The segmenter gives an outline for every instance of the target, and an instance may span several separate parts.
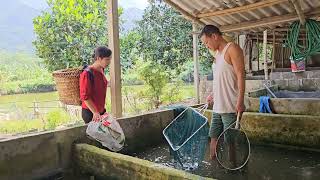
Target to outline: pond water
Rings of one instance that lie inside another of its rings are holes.
[[[300,151],[264,146],[254,146],[253,145],[249,162],[246,167],[239,171],[229,171],[222,168],[217,161],[213,161],[209,159],[209,153],[206,153],[205,159],[198,169],[189,172],[202,176],[226,180],[246,180],[250,179],[255,180],[320,180],[320,153],[307,151]],[[140,153],[133,154],[133,156],[164,165],[172,167],[172,161],[169,154],[169,150],[167,145],[162,145],[157,147],[152,148]],[[210,152],[208,148],[206,152]]]

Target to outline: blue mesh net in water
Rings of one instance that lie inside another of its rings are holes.
[[[206,147],[208,143],[208,135],[209,127],[208,123],[207,118],[197,111],[196,109],[188,107],[183,108],[179,108],[175,109],[175,115],[178,111],[179,115],[163,130],[163,133],[170,146],[170,153],[173,157],[175,164],[183,169],[196,169],[203,160],[206,151]]]

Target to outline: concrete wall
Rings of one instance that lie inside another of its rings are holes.
[[[0,141],[0,180],[31,179],[41,177],[66,169],[71,166],[72,143],[87,143],[97,145],[86,138],[85,133],[86,126],[63,129],[58,131],[42,133],[4,140]],[[257,142],[278,143],[299,146],[305,146],[315,148],[320,148],[320,120],[319,116],[294,115],[296,116],[273,114],[245,113],[241,122],[244,128],[252,141]],[[174,117],[174,112],[171,110],[167,110],[126,118],[122,118],[118,120],[123,129],[126,136],[126,146],[123,152],[137,151],[152,145],[161,143],[163,141],[162,130]],[[212,112],[208,111],[206,114],[210,122]]]
[[[206,101],[206,97],[210,94],[212,93],[213,85],[213,81],[211,80],[206,80],[206,78],[202,78],[200,82],[200,98],[200,102],[205,103]],[[259,89],[263,87],[263,80],[246,80],[246,93],[247,93],[251,91]]]
[[[301,91],[315,91],[320,90],[320,70],[311,70],[309,71],[301,72],[297,73],[287,72],[272,72],[270,75],[270,79],[274,81],[273,82],[274,85],[278,85],[280,90]],[[201,102],[205,102],[207,96],[212,93],[213,85],[213,81],[211,80],[207,80],[207,77],[202,77],[200,81],[200,96]],[[248,78],[246,81],[246,91],[247,93],[251,91],[263,88],[263,84],[264,80],[259,76],[253,76]]]
[[[273,143],[277,144],[298,146],[302,147],[306,147],[320,150],[320,116],[297,115],[273,114],[254,113],[250,112],[243,113],[243,116],[241,122],[241,126],[247,134],[251,142],[260,144],[263,143]]]
[[[249,92],[247,92],[247,96],[249,97],[253,97],[257,98],[261,96],[266,96],[270,94],[266,88],[262,88],[260,89],[252,90]],[[279,90],[279,86],[277,85],[275,85],[268,88],[273,92],[275,92]]]
[[[311,91],[320,90],[320,70],[311,70],[313,71],[308,71],[296,73],[288,72],[274,72],[270,74],[270,79],[274,80],[275,84],[279,85],[280,89],[284,89],[294,91],[302,90],[305,91]]]
[[[82,126],[50,132],[41,133],[4,140],[0,140],[0,180],[12,180],[31,179],[45,176],[56,173],[71,166],[72,145],[74,142],[79,143],[88,143],[98,146],[98,144],[88,139],[85,134],[86,126]],[[174,116],[173,110],[167,110],[126,118],[122,118],[118,120],[126,136],[126,146],[123,151],[128,152],[145,148],[154,144],[159,144],[159,142],[163,141],[162,130],[173,118]]]
[[[254,144],[275,145],[273,144],[279,145],[283,147],[297,149],[306,149],[314,151],[320,151],[320,116],[318,115],[310,116],[312,115],[298,115],[276,114],[272,114],[252,112],[245,112],[242,117],[241,122],[241,128],[245,131],[248,136],[251,143]],[[211,124],[212,110],[206,110],[205,116],[208,118],[209,124]]]
[[[85,127],[82,126],[51,132],[42,133],[31,135],[0,141],[0,180],[14,180],[31,179],[49,175],[49,174],[53,174],[70,165],[72,143],[84,137],[85,133]]]
[[[75,160],[76,166],[80,168],[80,171],[89,172],[94,175],[98,175],[106,179],[136,180],[141,180],[145,179],[152,180],[170,180],[177,179],[175,180],[190,179],[188,180],[195,179],[197,180],[202,179],[209,179],[211,178],[206,178],[182,171],[144,160],[133,157],[107,151],[105,151],[96,147],[85,144],[78,144],[75,148]]]
[[[270,102],[270,106],[273,111],[273,113],[279,114],[300,115],[305,115],[320,116],[320,112],[319,110],[320,104],[320,100],[316,99],[312,99],[306,98],[307,99],[301,98],[277,98],[271,98]],[[250,98],[246,98],[246,106],[247,110],[245,111],[254,112],[259,112],[259,108],[260,104],[259,98],[252,98],[248,97]]]
[[[142,149],[144,149],[149,146],[156,145],[164,141],[162,134],[162,130],[174,119],[174,112],[171,110],[166,110],[164,111],[159,111],[154,113],[150,113],[126,118],[122,118],[118,119],[118,121],[122,128],[126,137],[126,146],[124,151],[129,152],[133,152]]]

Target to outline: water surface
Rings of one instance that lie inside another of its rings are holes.
[[[320,180],[320,153],[314,152],[290,150],[282,148],[269,147],[265,146],[253,146],[251,150],[251,154],[249,162],[245,168],[240,171],[229,171],[224,169],[215,161],[210,160],[208,153],[207,153],[204,161],[198,169],[190,172],[198,175],[208,177],[226,180],[267,180]],[[162,145],[157,147],[152,148],[140,153],[133,154],[133,156],[168,166],[172,166],[172,161],[169,154],[169,150],[167,145]]]

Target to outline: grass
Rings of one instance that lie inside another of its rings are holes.
[[[38,119],[33,119],[35,120],[16,120],[0,121],[0,133],[5,134],[13,134],[23,132],[27,132],[31,130],[36,129],[43,130],[43,125],[42,121]]]
[[[52,110],[48,113],[39,117],[38,119],[32,119],[14,120],[10,120],[0,121],[0,134],[13,134],[27,132],[33,130],[39,131],[46,130],[52,130],[61,125],[63,125],[69,123],[75,123],[75,117],[73,117],[66,113],[63,109],[58,109],[58,108]]]

